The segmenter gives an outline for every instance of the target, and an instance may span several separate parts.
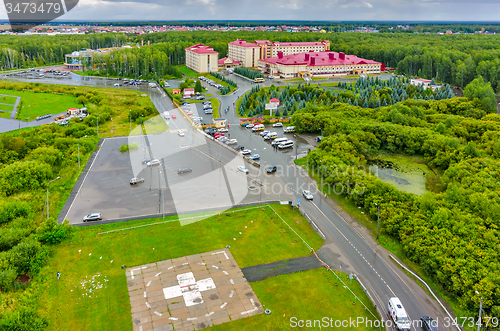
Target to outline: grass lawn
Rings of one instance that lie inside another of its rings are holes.
[[[226,330],[289,330],[296,326],[296,320],[322,320],[325,316],[334,320],[349,320],[350,316],[354,321],[358,316],[371,320],[376,320],[359,302],[352,304],[354,296],[345,288],[341,285],[335,286],[336,277],[325,269],[316,269],[292,274],[278,276],[250,284],[259,300],[263,305],[263,309],[271,309],[271,315],[262,314],[215,326],[210,329],[219,331]],[[366,306],[378,317],[375,309],[357,281],[347,284]],[[378,328],[367,328],[364,324],[355,330],[378,330]],[[319,330],[321,328],[317,327],[313,329]]]
[[[68,108],[79,108],[82,106],[77,102],[77,98],[73,96],[61,94],[47,93],[42,92],[40,93],[36,93],[32,91],[21,91],[0,89],[0,94],[5,94],[13,96],[21,96],[21,102],[17,112],[16,118],[25,122],[27,117],[29,121],[35,120],[37,116],[45,115],[50,113],[55,114],[64,112],[68,110]],[[8,98],[8,102],[4,103],[16,103],[11,101],[16,98]],[[5,107],[3,104],[1,108]]]
[[[144,220],[115,224],[76,228],[72,238],[54,247],[54,255],[35,280],[33,286],[40,289],[40,313],[50,320],[49,330],[132,330],[132,322],[125,270],[121,269],[122,264],[130,267],[215,250],[230,245],[232,254],[240,268],[303,256],[311,254],[308,248],[286,224],[267,206],[261,206],[230,211],[184,226],[172,218],[165,218],[173,222],[162,223],[163,219]],[[321,246],[323,242],[300,213],[287,206],[271,205],[305,241],[316,250]],[[83,288],[82,283],[92,277],[104,286],[93,291],[89,298],[83,295],[90,290]],[[269,297],[260,299],[264,304],[271,304]],[[121,229],[121,231],[104,234],[99,232],[107,231]],[[131,227],[151,223],[151,225],[130,229]],[[61,272],[61,279],[57,281],[56,272]],[[299,305],[289,301],[289,305]]]
[[[12,105],[6,105],[0,104],[0,110],[8,112],[12,112],[14,108],[14,106]]]
[[[4,95],[0,94],[0,103],[5,104],[7,104],[14,105],[17,99],[17,98],[11,95]]]
[[[164,119],[160,116],[155,116],[144,123],[144,134],[148,134],[161,133],[168,131],[168,127]]]
[[[178,68],[183,74],[191,78],[195,78],[199,76],[200,75],[184,65],[179,65]]]
[[[338,86],[338,83],[321,83],[321,87],[334,87]]]
[[[213,114],[213,118],[219,118],[220,114],[219,113],[220,101],[216,98],[212,98],[208,100],[212,103]]]
[[[232,90],[228,94],[232,92],[234,90],[238,88],[236,87],[235,87],[209,74],[207,74],[204,76],[212,80],[216,83],[226,87],[228,87]],[[216,93],[219,94],[221,94],[220,91]]]
[[[306,81],[302,78],[296,78],[292,79],[283,79],[283,82],[293,82],[304,81],[304,82]]]
[[[315,81],[327,80],[328,79],[332,77],[312,77],[312,80]]]
[[[0,111],[0,118],[10,118],[11,114],[11,113]]]

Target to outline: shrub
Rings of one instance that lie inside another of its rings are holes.
[[[125,144],[121,145],[120,149],[118,149],[122,152],[125,152],[138,149],[138,147],[139,147],[137,143],[133,143],[131,144]]]
[[[18,311],[10,312],[6,313],[0,321],[0,331],[40,331],[45,329],[49,324],[47,319],[39,316],[33,308],[29,307],[21,307]]]
[[[42,243],[51,244],[57,244],[61,242],[68,237],[71,232],[72,228],[73,227],[69,226],[67,221],[62,224],[58,224],[53,218],[48,220],[44,221],[36,231],[39,239]]]
[[[0,273],[0,290],[4,292],[8,292],[12,289],[13,283],[17,277],[17,272],[13,269],[8,269],[6,270],[1,270]]]
[[[0,206],[0,223],[7,223],[14,219],[20,217],[24,217],[28,216],[31,211],[31,207],[27,202],[21,201],[16,201],[14,202],[7,202]]]

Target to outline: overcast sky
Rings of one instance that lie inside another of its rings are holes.
[[[59,20],[92,20],[96,21],[117,20],[256,20],[339,20],[382,21],[386,20],[397,21],[496,21],[500,20],[500,0],[146,0],[142,1],[130,0],[80,0],[77,6]],[[0,18],[7,18],[4,5],[1,6]]]

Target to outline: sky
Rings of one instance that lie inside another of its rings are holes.
[[[131,21],[158,20],[165,21],[172,20],[313,20],[352,21],[499,21],[500,0],[146,0],[142,1],[134,0],[79,0],[78,5],[59,20],[81,20],[104,21],[123,20]],[[1,6],[0,18],[7,18],[5,7]]]

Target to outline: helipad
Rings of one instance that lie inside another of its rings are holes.
[[[197,330],[264,312],[256,296],[228,249],[216,251],[188,256],[130,268],[126,272],[131,306],[133,329],[144,331],[152,330],[157,331],[180,330]]]

